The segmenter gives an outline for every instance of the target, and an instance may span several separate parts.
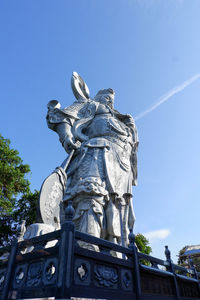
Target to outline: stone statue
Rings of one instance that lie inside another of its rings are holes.
[[[58,133],[60,142],[68,154],[73,150],[73,155],[66,171],[67,176],[65,190],[63,198],[63,204],[65,207],[70,199],[75,210],[73,220],[76,230],[86,233],[117,243],[127,246],[129,229],[133,227],[135,218],[132,202],[132,186],[137,184],[137,156],[138,140],[136,127],[132,116],[128,115],[123,115],[113,108],[115,94],[112,88],[100,90],[92,100],[89,95],[89,90],[86,84],[75,71],[72,76],[72,90],[77,100],[67,108],[61,109],[61,105],[57,100],[53,100],[48,103],[47,123],[49,128]]]

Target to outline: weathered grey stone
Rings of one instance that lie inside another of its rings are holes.
[[[28,226],[25,233],[24,234],[23,239],[30,239],[37,236],[41,236],[41,235],[49,233],[53,231],[55,231],[55,227],[54,227],[51,225],[40,223],[35,223]],[[45,246],[45,248],[54,247],[57,242],[57,240],[55,240],[48,242]],[[29,252],[33,250],[33,246],[31,246],[26,249],[26,252]]]
[[[72,201],[75,212],[73,220],[77,230],[124,245],[128,244],[128,235],[129,229],[133,227],[135,219],[132,203],[132,185],[136,185],[137,181],[137,158],[136,156],[138,144],[137,130],[133,118],[129,114],[124,115],[113,109],[115,92],[111,89],[101,89],[93,99],[89,97],[89,90],[86,84],[83,80],[77,73],[73,73],[72,80],[72,89],[77,100],[73,104],[66,108],[62,109],[58,100],[53,100],[48,103],[47,123],[49,128],[57,132],[61,143],[65,150],[70,154],[73,148],[75,151],[73,156],[66,171],[67,175],[67,180],[63,200],[64,207],[68,201]],[[79,148],[76,144],[77,140],[82,144]]]
[[[62,202],[66,181],[66,175],[65,170],[61,167],[55,169],[55,170],[51,175],[47,177],[42,185],[40,192],[39,200],[38,202],[39,208],[39,212],[40,212],[38,216],[37,221],[52,226],[57,229],[59,229],[61,224],[63,220],[63,211]]]

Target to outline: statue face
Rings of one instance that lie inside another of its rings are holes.
[[[99,100],[98,101],[102,104],[107,105],[111,108],[113,108],[114,104],[114,99],[108,94],[106,95],[101,96]]]
[[[95,100],[101,103],[102,104],[108,105],[109,107],[113,108],[114,104],[114,91],[111,89],[107,89],[99,91],[95,97]]]

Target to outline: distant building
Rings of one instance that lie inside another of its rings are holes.
[[[185,250],[180,256],[180,261],[181,265],[187,268],[188,266],[189,268],[189,259],[190,257],[193,261],[194,265],[199,272],[200,270],[200,245],[193,245],[189,246],[186,246]]]

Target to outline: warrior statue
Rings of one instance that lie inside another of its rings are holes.
[[[73,220],[76,230],[126,246],[128,242],[128,237],[129,229],[133,227],[135,218],[132,201],[132,186],[137,184],[137,156],[136,156],[138,144],[137,130],[132,116],[128,115],[123,115],[113,108],[115,94],[112,88],[100,90],[94,98],[90,98],[88,87],[81,77],[75,71],[72,76],[72,90],[77,100],[67,108],[61,109],[60,103],[56,100],[52,100],[48,104],[47,123],[49,128],[57,132],[61,143],[65,150],[70,154],[73,150],[73,155],[67,168],[66,172],[67,178],[63,200],[63,204],[65,207],[70,199],[75,210]]]

